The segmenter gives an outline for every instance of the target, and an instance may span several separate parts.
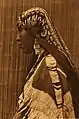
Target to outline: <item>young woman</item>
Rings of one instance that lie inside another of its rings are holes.
[[[79,109],[78,84],[78,79],[77,74],[71,59],[70,54],[67,47],[54,26],[46,11],[41,8],[32,8],[22,13],[24,14],[22,14],[19,18],[19,20],[17,24],[19,33],[20,35],[20,40],[23,45],[24,49],[26,53],[29,53],[34,51],[37,57],[35,62],[31,69],[26,78],[26,83],[25,83],[23,91],[19,98],[18,105],[19,103],[19,107],[14,117],[14,119],[50,119],[63,118],[61,119],[70,118],[78,118],[79,116]]]

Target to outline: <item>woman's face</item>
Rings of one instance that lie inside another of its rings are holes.
[[[24,49],[26,53],[31,53],[33,50],[34,38],[28,29],[28,31],[27,31],[23,29],[19,34],[19,37],[17,35],[17,41],[18,39],[19,38],[20,38],[20,44],[22,44]]]

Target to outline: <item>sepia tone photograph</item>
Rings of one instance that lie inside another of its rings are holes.
[[[79,1],[77,0],[12,0],[0,0],[0,119],[79,119]]]

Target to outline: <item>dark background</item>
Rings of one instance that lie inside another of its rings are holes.
[[[69,49],[74,63],[77,69],[79,68],[79,25],[79,0],[0,0],[0,119],[12,119],[13,116],[15,112],[16,108],[17,101],[20,94],[22,90],[22,88],[27,71],[28,67],[30,64],[30,60],[31,56],[30,54],[28,55],[24,54],[22,49],[20,49],[18,44],[16,41],[16,24],[17,18],[21,13],[29,8],[37,6],[40,7],[44,8],[48,13],[54,22],[54,23],[63,39],[64,39]],[[28,65],[27,64],[28,61]]]

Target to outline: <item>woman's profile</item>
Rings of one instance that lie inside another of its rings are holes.
[[[56,119],[60,118],[64,119],[69,118],[74,118],[74,119],[79,117],[79,109],[78,87],[78,83],[79,83],[77,75],[76,70],[72,62],[70,54],[68,49],[66,45],[60,36],[55,27],[52,21],[47,13],[44,9],[40,8],[31,8],[20,15],[17,25],[19,33],[18,33],[20,37],[20,42],[23,44],[24,50],[27,53],[33,52],[35,54],[36,58],[36,59],[33,65],[26,78],[26,82],[24,86],[23,91],[19,97],[18,104],[18,109],[13,119]]]

